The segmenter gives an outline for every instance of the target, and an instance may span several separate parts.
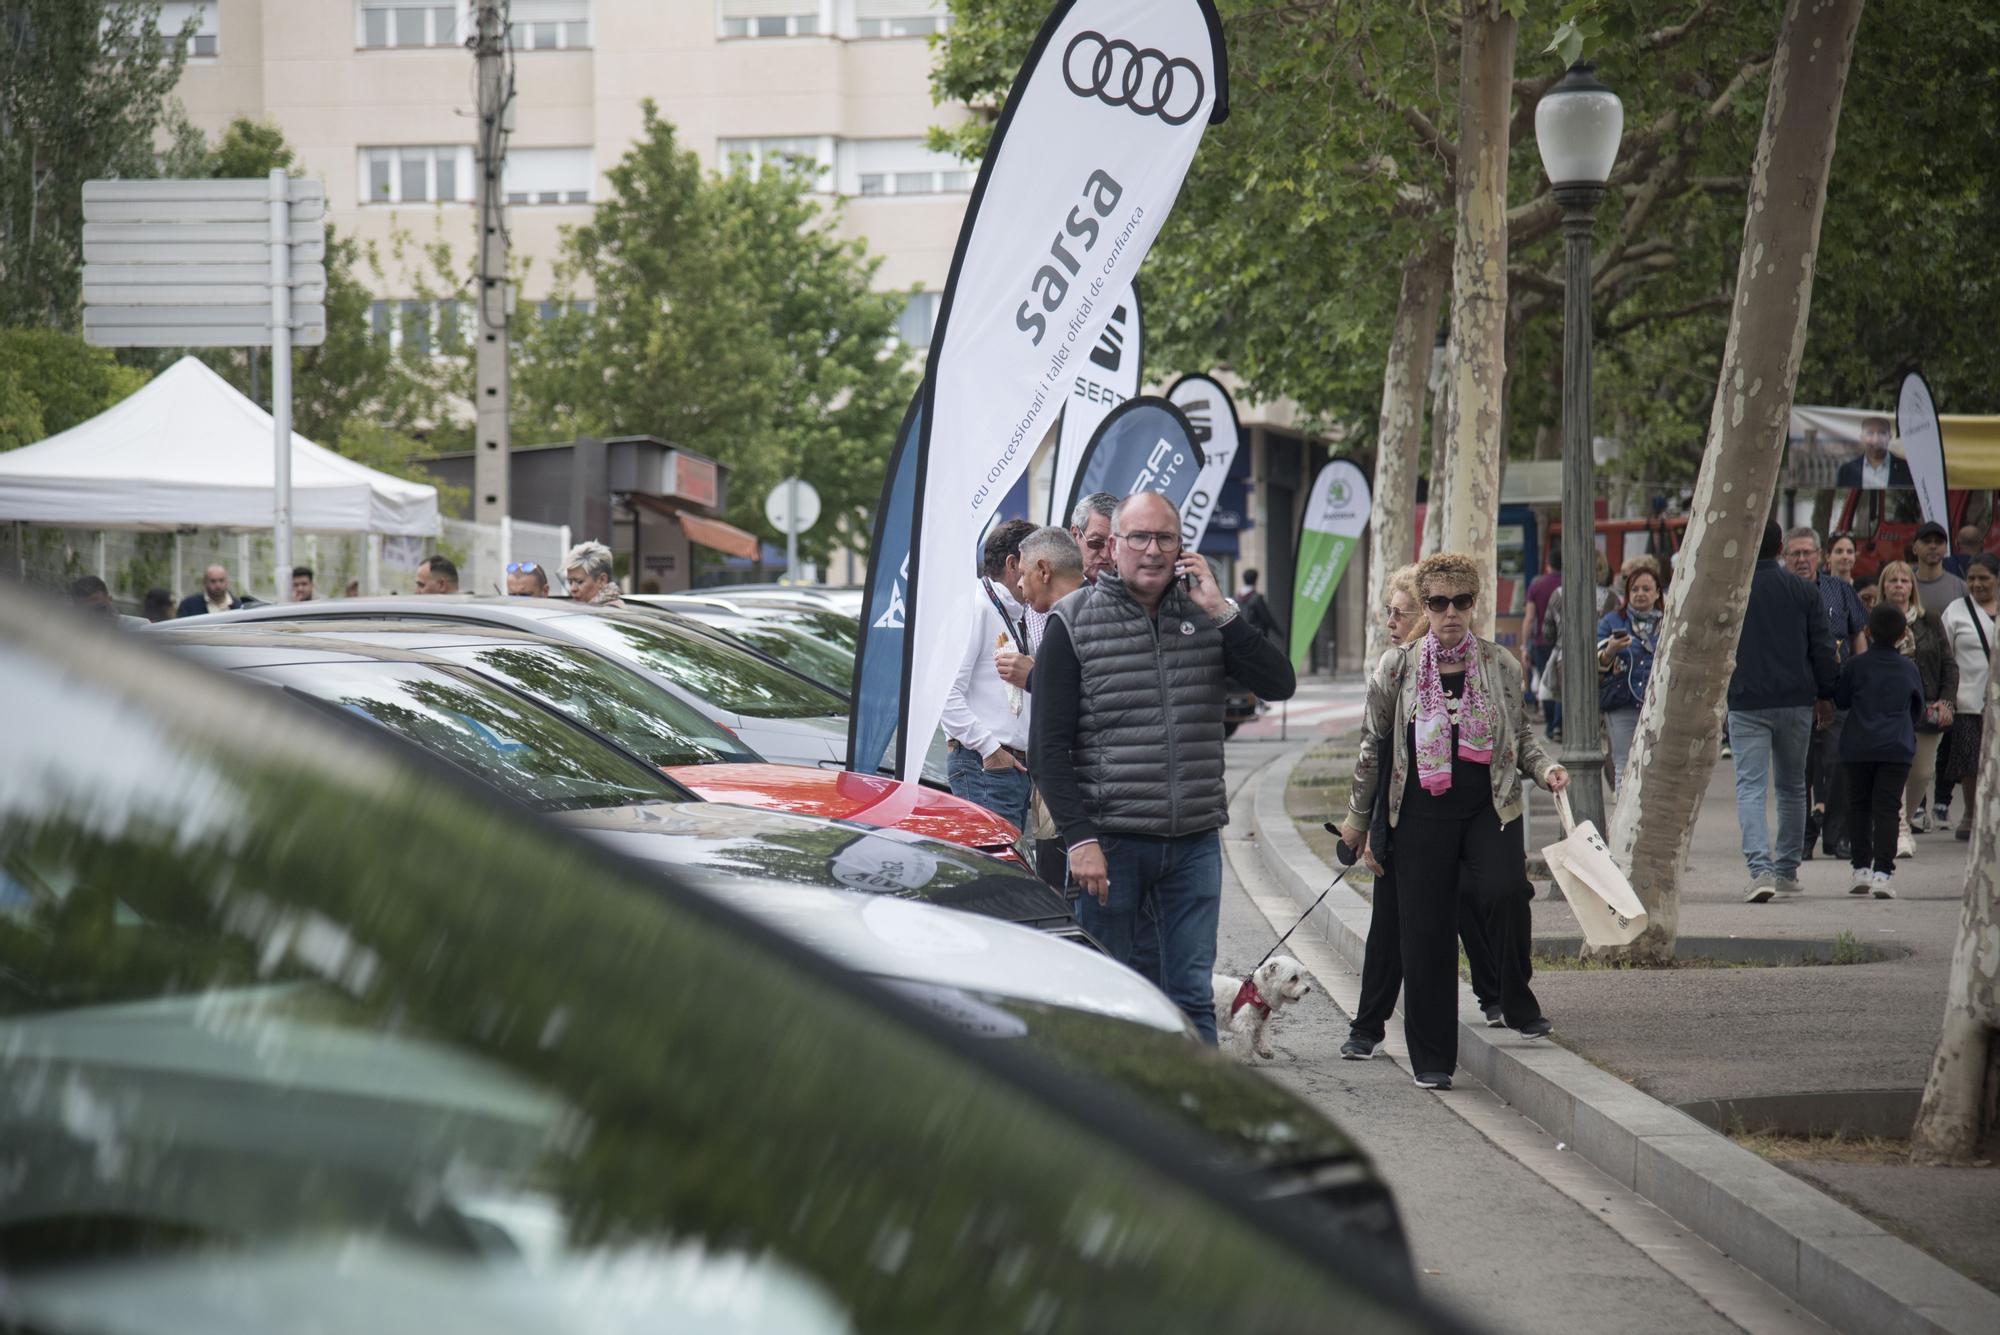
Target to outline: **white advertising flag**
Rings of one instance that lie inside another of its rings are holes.
[[[1923,520],[1949,527],[1945,456],[1941,426],[1928,385],[1920,373],[1912,372],[1905,377],[1900,390],[1897,414],[1897,431],[1912,483],[1917,492]]]
[[[1077,368],[1061,411],[1048,504],[1046,523],[1066,525],[1070,517],[1062,511],[1089,442],[1110,412],[1139,393],[1143,329],[1136,289],[1128,287],[1123,297],[1114,304],[1111,315],[1083,363]]]
[[[1166,397],[1189,418],[1196,443],[1203,452],[1205,463],[1183,507],[1183,549],[1198,551],[1239,447],[1239,424],[1231,395],[1211,377],[1197,374],[1182,377],[1169,390]]]
[[[912,777],[931,742],[981,600],[966,549],[967,535],[980,533],[1021,475],[1167,217],[1207,125],[1226,114],[1226,69],[1220,22],[1210,0],[1061,0],[1045,22],[1010,92],[988,148],[962,227],[933,337],[924,391],[913,566],[906,593],[904,717],[898,735],[897,774]]]

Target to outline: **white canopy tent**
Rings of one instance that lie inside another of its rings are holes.
[[[111,409],[50,438],[0,455],[0,520],[88,528],[174,530],[189,527],[270,530],[274,521],[274,428],[271,416],[197,359],[188,355]],[[436,534],[440,527],[436,487],[391,477],[292,433],[292,522],[301,530],[411,536]]]

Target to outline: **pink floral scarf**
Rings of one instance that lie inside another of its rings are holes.
[[[1473,653],[1477,639],[1468,633],[1455,648],[1446,649],[1432,632],[1420,643],[1415,716],[1415,755],[1421,788],[1435,796],[1449,791],[1452,783],[1452,716],[1440,676],[1439,663],[1467,662],[1458,713],[1458,756],[1477,763],[1490,764],[1495,743],[1496,721],[1490,698],[1482,687],[1478,657]]]

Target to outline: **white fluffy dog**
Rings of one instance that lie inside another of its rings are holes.
[[[1249,1033],[1255,1055],[1268,1059],[1273,1056],[1267,1034],[1269,1024],[1279,1009],[1299,1000],[1312,990],[1302,965],[1292,957],[1277,954],[1259,966],[1248,979],[1222,974],[1212,974],[1213,999],[1218,1035]]]

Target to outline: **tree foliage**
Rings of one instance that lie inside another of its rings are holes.
[[[67,429],[107,409],[149,380],[147,371],[120,364],[109,350],[89,346],[77,335],[46,328],[0,329],[0,450],[13,449]]]
[[[111,0],[93,5],[73,0],[0,0],[0,325],[44,324],[60,328],[74,327],[79,310],[83,182],[96,178],[154,174],[155,137],[172,123],[172,94],[186,59],[179,35],[158,32],[158,0]]]
[[[802,168],[767,162],[760,169],[708,175],[648,102],[641,136],[608,176],[610,191],[588,224],[567,235],[554,296],[569,309],[523,330],[514,381],[515,437],[561,440],[584,434],[651,434],[719,460],[731,469],[729,514],[736,523],[773,537],[761,506],[770,485],[791,474],[813,482],[831,519],[800,538],[802,551],[822,554],[835,536],[865,546],[867,529],[854,519],[878,500],[889,444],[916,382],[892,343],[902,298],[869,288],[877,266],[859,242],[837,240]],[[588,313],[573,306],[569,297],[587,282],[595,301]]]

